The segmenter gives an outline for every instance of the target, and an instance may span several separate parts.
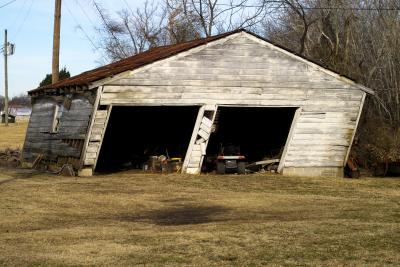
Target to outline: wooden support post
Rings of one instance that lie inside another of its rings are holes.
[[[108,123],[112,110],[113,105],[111,105],[107,107],[107,114],[104,126],[102,133],[101,139],[99,143],[97,154],[93,167],[93,170],[95,170],[98,161],[99,155],[101,148],[105,135],[107,129]]]
[[[88,146],[90,138],[91,131],[93,127],[94,123],[94,121],[97,109],[98,109],[100,98],[102,91],[103,87],[101,86],[97,88],[95,101],[93,105],[93,109],[91,119],[89,124],[84,143],[81,154],[80,164],[80,168],[82,169],[84,165],[84,161],[85,159]]]
[[[343,163],[343,167],[345,167],[347,163],[348,159],[349,158],[352,146],[355,136],[359,123],[361,116],[364,104],[365,102],[366,94],[364,91],[363,96],[360,105],[359,112],[357,117],[356,124],[351,137],[348,149],[346,153],[346,155]]]
[[[277,172],[280,173],[282,172],[286,158],[287,153],[290,146],[291,141],[294,133],[298,118],[300,117],[302,108],[300,107],[301,108],[297,108],[292,121],[291,127],[289,131],[286,143],[278,166]]]

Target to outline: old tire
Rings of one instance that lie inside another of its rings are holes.
[[[224,162],[217,162],[217,174],[225,174],[226,171],[225,164]]]
[[[246,168],[245,162],[238,162],[238,171],[237,169],[238,174],[245,174],[245,166]]]

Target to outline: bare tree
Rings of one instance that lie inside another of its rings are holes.
[[[358,153],[375,164],[380,162],[387,163],[400,160],[400,55],[397,51],[400,44],[400,2],[393,0],[382,1],[378,0],[310,0],[293,6],[298,9],[302,8],[295,17],[289,10],[275,14],[277,19],[271,24],[264,25],[270,38],[284,46],[289,46],[299,52],[342,74],[346,75],[375,90],[376,95],[368,99],[359,134],[359,143],[361,148]],[[305,24],[309,24],[305,35]],[[300,19],[301,15],[306,20]]]
[[[220,0],[159,0],[159,2],[152,2],[146,1],[142,8],[138,8],[133,10],[128,6],[124,9],[118,12],[118,15],[113,17],[95,1],[93,3],[95,9],[98,14],[101,21],[101,26],[98,30],[101,35],[100,44],[109,60],[113,61],[121,59],[131,55],[139,53],[150,48],[162,45],[178,43],[209,36],[238,28],[246,27],[255,29],[270,11],[274,10],[272,4],[276,2],[272,0],[230,0],[229,2]]]
[[[120,11],[117,18],[112,18],[98,3],[94,1],[94,6],[102,22],[101,26],[98,30],[102,37],[100,40],[100,46],[105,52],[108,58],[112,61],[118,60],[144,51],[150,48],[165,44],[162,33],[163,32],[165,17],[162,10],[153,2],[146,1],[142,9],[138,8],[134,11],[129,7]]]

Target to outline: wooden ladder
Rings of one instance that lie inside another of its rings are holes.
[[[184,162],[183,167],[183,172],[191,174],[199,174],[206,154],[206,150],[213,127],[214,122],[216,117],[218,107],[215,105],[205,105],[200,108],[192,136]]]

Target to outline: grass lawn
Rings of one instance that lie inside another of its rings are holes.
[[[21,170],[0,169],[0,266],[118,266],[122,265],[171,266],[184,265],[207,266],[320,265],[329,266],[346,265],[367,266],[400,265],[400,179],[390,179],[372,178],[356,180],[325,178],[289,178],[280,176],[242,175],[221,176],[155,175],[127,172],[83,178],[60,177]],[[27,123],[16,123],[6,128],[0,124],[0,149],[22,147]]]
[[[218,176],[158,175],[127,172],[83,178],[60,177],[14,170],[3,170],[0,175],[0,265],[11,266],[35,266],[98,265],[115,266],[124,265],[169,266],[184,265],[209,266],[314,265],[335,266],[339,265],[378,266],[388,265],[399,266],[400,260],[400,179],[371,178],[357,180],[326,178],[294,178],[254,175],[240,176],[234,175]]]
[[[4,124],[0,123],[0,151],[8,148],[17,149],[17,148],[22,149],[28,124],[27,120],[26,122],[23,122],[9,123],[9,126],[6,127]]]

